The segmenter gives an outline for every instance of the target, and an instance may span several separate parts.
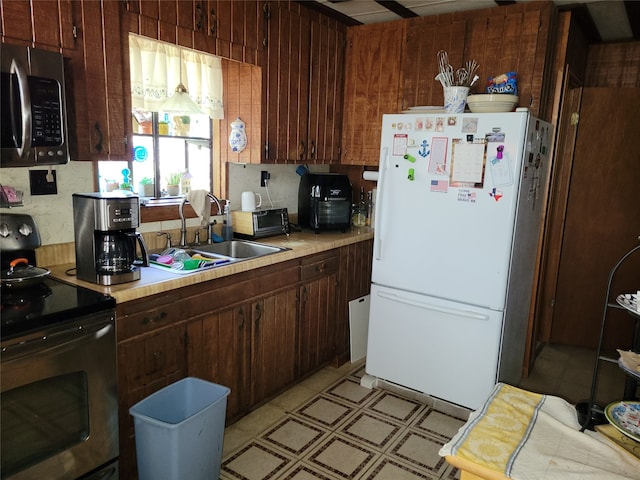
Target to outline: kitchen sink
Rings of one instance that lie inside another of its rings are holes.
[[[289,250],[286,248],[277,247],[246,240],[232,240],[219,243],[195,246],[190,247],[189,250],[206,256],[212,254],[227,257],[236,261],[245,259],[249,259]]]
[[[170,272],[177,275],[189,274],[234,263],[288,250],[288,248],[276,247],[246,240],[234,240],[211,244],[190,246],[182,249],[180,247],[164,250],[161,255],[157,253],[150,255],[150,266]],[[173,255],[172,251],[177,253],[182,251],[192,258],[183,260],[174,256],[174,262],[157,262],[158,258],[164,255]]]

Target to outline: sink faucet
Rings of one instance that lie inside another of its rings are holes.
[[[187,246],[187,236],[186,219],[184,215],[184,206],[187,201],[186,195],[182,200],[179,206],[179,214],[181,222],[180,239],[179,246],[183,247]],[[216,196],[211,193],[207,193],[207,197],[218,207],[218,215],[222,215],[223,211],[221,204],[219,200]],[[208,239],[207,243],[211,243],[211,231],[212,225],[210,222],[208,229]]]
[[[160,232],[156,232],[156,235],[159,236],[166,236],[166,242],[165,249],[168,249],[172,247],[171,235],[169,232],[165,232],[161,231]]]

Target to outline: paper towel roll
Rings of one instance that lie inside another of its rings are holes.
[[[363,174],[363,178],[364,180],[375,181],[377,182],[378,180],[378,171],[364,171]]]

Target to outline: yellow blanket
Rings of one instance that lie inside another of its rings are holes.
[[[640,479],[640,461],[613,446],[600,434],[588,431],[581,433],[574,406],[558,397],[537,394],[499,383],[481,409],[472,413],[468,421],[440,451],[441,456],[453,456],[499,473],[514,480],[569,480],[573,479],[592,480]]]

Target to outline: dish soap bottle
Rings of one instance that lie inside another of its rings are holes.
[[[230,202],[227,200],[225,204],[224,211],[224,217],[222,229],[222,236],[224,241],[230,241],[233,239],[233,235],[232,218],[230,208]]]

